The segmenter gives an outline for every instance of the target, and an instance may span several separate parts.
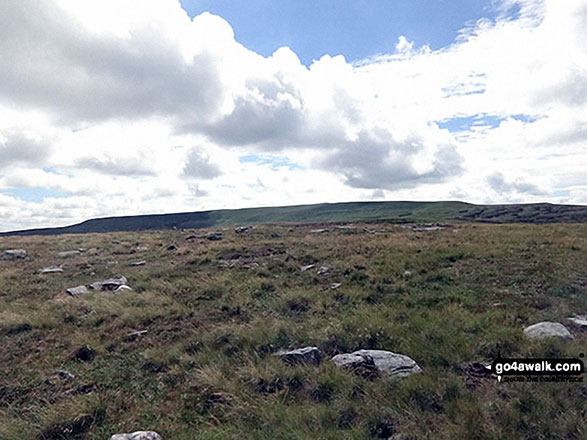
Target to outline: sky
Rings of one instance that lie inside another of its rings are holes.
[[[246,2],[211,0],[2,0],[0,10],[0,231],[66,225],[97,217],[330,202],[384,200],[459,200],[475,203],[554,203],[587,204],[587,16],[587,0],[401,0],[393,1],[329,0],[253,0]]]

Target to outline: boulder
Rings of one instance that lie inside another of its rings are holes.
[[[26,250],[22,249],[13,249],[11,250],[7,250],[2,254],[0,258],[3,260],[13,260],[22,259],[26,258],[27,254]]]
[[[352,353],[341,354],[333,357],[332,361],[337,365],[344,368],[348,368],[353,370],[373,365],[379,374],[397,377],[405,377],[415,373],[421,372],[421,369],[414,360],[409,357],[404,355],[382,350],[359,350]]]
[[[42,274],[58,273],[62,273],[63,272],[63,268],[60,266],[49,266],[38,270],[39,273]]]
[[[69,288],[65,291],[70,295],[73,296],[77,296],[88,293],[88,290],[85,285],[80,285],[80,286]]]
[[[111,436],[109,440],[162,440],[162,437],[158,433],[151,431],[139,431],[128,434],[116,434]]]
[[[587,314],[583,314],[585,315],[575,315],[574,317],[568,318],[568,321],[577,326],[584,329],[587,328]]]
[[[285,363],[289,365],[304,364],[319,365],[322,360],[322,354],[320,350],[316,347],[305,347],[303,348],[297,349],[289,351],[278,351],[275,355],[280,357],[283,361]]]
[[[73,250],[71,251],[67,251],[59,252],[58,255],[61,258],[67,258],[79,255],[81,251],[77,250]]]
[[[93,290],[109,291],[113,291],[123,285],[127,285],[127,278],[121,275],[117,275],[113,277],[105,280],[92,283],[90,286]]]
[[[523,332],[525,336],[529,339],[543,339],[552,337],[556,337],[564,339],[571,339],[574,337],[563,324],[555,322],[551,322],[545,321],[530,326],[525,328]]]

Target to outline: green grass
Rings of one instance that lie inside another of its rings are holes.
[[[580,278],[587,276],[587,224],[521,225],[462,224],[439,231],[417,233],[399,226],[374,224],[352,230],[332,229],[326,234],[311,234],[312,226],[259,226],[240,236],[227,229],[222,241],[184,240],[190,231],[136,232],[38,237],[0,237],[0,249],[25,248],[30,257],[23,261],[0,261],[0,440],[75,438],[57,436],[68,428],[88,440],[102,440],[117,432],[154,429],[166,439],[370,439],[396,432],[418,439],[585,439],[585,383],[499,383],[494,379],[472,381],[460,367],[467,362],[489,362],[496,356],[576,357],[585,350],[586,335],[573,327],[574,341],[527,341],[521,329],[542,319],[566,323],[566,317],[587,311],[587,296]],[[328,360],[333,354],[364,348],[386,349],[411,356],[424,372],[401,380],[383,378],[368,380],[337,368]],[[106,278],[118,273],[124,274],[135,291],[118,294],[100,292],[73,299],[64,293],[66,288]],[[326,354],[321,366],[287,366],[270,354],[280,349],[316,345]],[[73,361],[71,354],[86,344],[97,353],[92,362]],[[63,262],[64,274],[37,275],[38,268]],[[59,259],[57,252],[82,247],[90,250],[73,258]],[[327,275],[317,275],[316,270],[300,271],[300,266],[314,263],[330,267]],[[65,369],[77,376],[70,382],[52,377],[57,369]],[[146,266],[128,268],[128,261],[147,259]],[[136,330],[147,330],[146,335],[128,336]],[[329,289],[332,282],[342,283],[338,289]],[[137,252],[138,245],[149,246],[147,251]]]

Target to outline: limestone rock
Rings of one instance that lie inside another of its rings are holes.
[[[44,268],[38,270],[38,272],[41,274],[60,273],[64,272],[63,271],[63,268],[60,266],[49,266]]]
[[[131,261],[129,264],[129,266],[133,267],[142,266],[146,264],[146,261],[144,260],[139,260],[137,261]]]
[[[121,275],[117,275],[113,277],[105,280],[92,283],[90,286],[93,290],[111,291],[115,290],[121,286],[127,284],[127,278]]]
[[[575,315],[574,317],[568,318],[568,321],[577,326],[584,329],[587,328],[587,314],[583,314],[585,315]]]
[[[162,440],[162,437],[158,433],[151,431],[139,431],[128,434],[116,434],[110,437],[110,440]]]
[[[77,250],[73,250],[71,251],[67,251],[59,252],[58,255],[61,258],[67,258],[79,255],[81,251]]]
[[[3,260],[13,260],[22,259],[26,258],[27,254],[26,250],[22,249],[10,249],[12,250],[7,250],[2,254],[0,258]]]
[[[280,356],[284,363],[291,365],[300,364],[304,364],[319,365],[322,360],[322,354],[320,350],[316,347],[306,347],[302,348],[289,351],[281,351],[276,353],[276,356]]]
[[[532,339],[543,339],[552,337],[556,337],[564,339],[573,339],[572,335],[565,326],[560,323],[555,322],[551,322],[545,321],[530,326],[524,329],[524,334],[527,338]]]
[[[405,355],[393,353],[388,351],[380,350],[359,350],[352,353],[341,354],[333,357],[332,360],[335,364],[341,367],[353,369],[373,365],[380,374],[398,377],[405,377],[415,373],[421,372],[421,369],[413,359]]]
[[[129,286],[125,284],[123,284],[116,288],[114,291],[116,293],[127,291],[132,291],[132,288]]]
[[[65,291],[70,295],[73,296],[77,296],[88,293],[88,290],[85,285],[80,285],[80,286],[69,288]]]

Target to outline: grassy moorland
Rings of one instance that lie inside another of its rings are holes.
[[[515,357],[576,357],[585,350],[587,334],[568,324],[576,339],[531,341],[523,338],[523,327],[544,320],[565,322],[567,317],[587,311],[587,224],[515,225],[462,224],[436,231],[416,232],[407,227],[380,224],[342,230],[327,224],[328,233],[311,233],[312,226],[259,226],[242,235],[227,229],[221,241],[185,240],[190,231],[158,231],[56,236],[0,237],[0,249],[26,248],[27,260],[0,261],[0,440],[108,439],[113,433],[155,429],[165,440],[256,439],[363,439],[395,437],[406,439],[584,439],[587,435],[584,383],[498,383],[495,378],[475,376],[467,366],[472,362],[489,362],[498,354]],[[408,355],[418,362],[424,372],[402,379],[364,378],[334,367],[329,356],[362,348],[380,348]],[[321,366],[288,366],[270,354],[282,348],[318,345],[326,356]],[[67,296],[64,289],[120,274],[126,275],[134,292],[94,292],[78,297]],[[40,275],[38,268],[63,263],[64,273]],[[73,354],[86,345],[96,354],[76,361]],[[57,252],[81,248],[88,251],[68,258],[58,258]],[[56,377],[55,370],[68,370],[75,378]],[[145,266],[129,267],[134,260],[146,260]],[[299,267],[315,263],[316,267],[302,272]],[[330,268],[324,275],[316,272],[321,265]]]
[[[354,202],[272,207],[233,209],[181,213],[100,218],[92,219],[71,226],[6,232],[0,232],[0,236],[7,235],[55,235],[69,233],[86,233],[221,227],[242,224],[298,223],[375,221],[397,223],[458,221],[500,223],[587,223],[587,206],[579,205],[558,205],[546,203],[495,205],[477,205],[455,201],[422,202],[404,201],[384,201],[382,202]]]

